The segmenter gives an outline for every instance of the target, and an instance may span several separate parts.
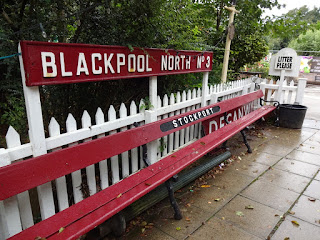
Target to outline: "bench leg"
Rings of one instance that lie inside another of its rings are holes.
[[[172,180],[170,179],[165,183],[167,188],[170,201],[172,208],[173,206],[174,212],[174,217],[176,220],[180,220],[182,219],[182,215],[178,205],[175,198],[174,197],[174,192],[172,182]]]
[[[221,147],[222,149],[229,150],[229,149],[227,145],[227,141],[223,142],[223,143]]]
[[[240,132],[243,138],[243,141],[247,148],[247,152],[249,153],[253,153],[252,152],[250,145],[248,143],[245,132],[243,131],[245,130],[241,130]]]

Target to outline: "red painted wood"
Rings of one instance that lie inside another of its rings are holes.
[[[60,177],[98,162],[147,143],[194,124],[207,119],[219,113],[217,113],[166,132],[160,131],[160,125],[166,122],[172,121],[187,115],[215,106],[219,106],[222,112],[226,112],[238,106],[240,106],[260,97],[263,95],[262,90],[231,99],[186,113],[175,116],[152,123],[136,128],[87,142],[30,159],[22,161],[0,168],[0,200],[2,200]]]
[[[146,168],[116,184],[111,186],[106,189],[51,217],[37,224],[10,238],[11,240],[26,239],[33,239],[38,236],[44,237],[48,239],[75,239],[85,233],[102,223],[110,217],[115,214],[168,179],[179,172],[187,166],[201,157],[246,127],[275,109],[273,106],[265,106],[218,130],[213,134],[208,135],[154,164]],[[62,233],[57,233],[61,227],[65,227]]]
[[[110,46],[98,45],[57,43],[26,41],[20,41],[21,48],[26,77],[26,86],[46,85],[81,82],[109,80],[142,77],[177,74],[196,72],[204,72],[212,70],[212,62],[213,52],[208,52],[192,51],[165,49],[141,48],[136,47],[131,49],[121,46]],[[56,77],[51,74],[46,77],[44,75],[43,68],[49,73],[53,73],[52,66],[43,67],[41,54],[48,52],[54,55],[45,57],[44,62],[53,62],[54,56],[54,64],[50,63],[56,70]],[[78,66],[83,67],[85,66],[83,61],[79,61],[79,55],[83,53],[88,72],[82,71],[77,75]],[[162,67],[162,58],[167,59],[167,69]],[[92,53],[100,55],[98,57],[92,57]],[[190,68],[186,60],[190,57]],[[200,58],[201,65],[198,67],[198,58]],[[99,72],[94,73],[93,69]],[[107,68],[104,66],[107,62]],[[63,56],[59,55],[63,52]],[[68,76],[71,72],[72,76]]]

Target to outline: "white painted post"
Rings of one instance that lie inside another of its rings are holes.
[[[283,103],[283,93],[282,93],[284,78],[285,74],[285,70],[281,70],[280,76],[279,87],[278,85],[278,90],[276,98],[277,102],[278,100],[280,104]]]
[[[207,105],[207,100],[206,102],[208,95],[209,91],[208,80],[209,72],[205,72],[203,73],[202,90],[202,94],[201,107],[203,107]]]
[[[298,83],[296,97],[295,104],[302,104],[303,102],[304,92],[306,87],[307,79],[305,78],[299,78]]]
[[[34,157],[42,155],[47,153],[43,121],[39,89],[38,87],[27,87],[26,84],[25,72],[23,62],[22,56],[20,54],[19,58],[21,74],[24,94],[29,128],[29,136],[32,147]],[[55,214],[55,209],[52,189],[51,182],[49,182],[37,187],[38,191],[39,200],[41,215],[42,219],[46,219]],[[18,52],[21,52],[21,48],[19,43]]]
[[[158,107],[157,100],[157,76],[153,76],[149,78],[149,97],[150,103],[153,107],[153,109],[146,110],[145,113],[145,120],[146,124],[149,123],[157,121],[157,105]],[[147,155],[149,160],[151,164],[157,162],[157,149],[158,143],[157,145],[157,140],[156,140],[147,144]]]

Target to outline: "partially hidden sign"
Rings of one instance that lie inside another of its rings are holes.
[[[297,56],[297,54],[295,50],[290,48],[283,48],[276,54],[272,55],[270,62],[269,75],[277,76],[281,76],[281,72],[285,75],[283,76],[292,77],[298,77],[299,73],[301,58],[302,57]]]
[[[27,86],[33,86],[83,82],[121,79],[154,76],[211,71],[213,52],[207,52],[164,49],[145,48],[114,46],[79,44],[53,43],[29,41],[20,41],[21,50],[25,72]]]

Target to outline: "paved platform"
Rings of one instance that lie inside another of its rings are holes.
[[[246,153],[246,147],[242,144],[240,135],[233,138],[229,144],[233,157],[227,161],[225,166],[213,169],[196,181],[175,193],[183,214],[183,219],[179,221],[173,219],[173,212],[167,198],[130,222],[127,232],[121,239],[150,239],[154,240],[195,239],[240,240],[279,239],[320,240],[320,144],[320,123],[313,119],[306,119],[303,128],[299,130],[280,128],[265,124],[259,126],[256,130],[252,130],[248,138],[253,150],[252,154]],[[110,236],[104,239],[114,239]]]

